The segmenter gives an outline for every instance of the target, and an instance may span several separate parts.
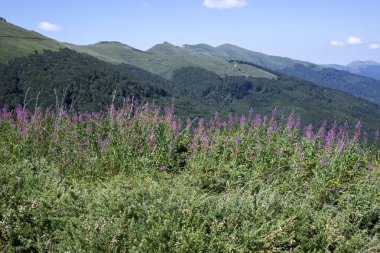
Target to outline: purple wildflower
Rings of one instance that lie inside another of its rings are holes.
[[[178,130],[177,127],[177,121],[173,119],[171,122],[170,126],[172,131],[176,132]]]
[[[339,138],[337,144],[338,149],[338,153],[342,153],[346,146],[346,145],[345,141],[341,138]]]
[[[313,127],[312,124],[308,124],[305,128],[305,134],[307,138],[311,141],[315,141],[316,139],[316,137],[313,131]]]
[[[205,150],[207,150],[209,147],[209,135],[207,133],[203,133],[201,137],[202,148]]]
[[[18,132],[21,137],[24,138],[28,135],[29,132],[28,127],[28,113],[23,107],[19,106],[16,107],[16,112],[17,124],[20,129]]]
[[[322,159],[320,162],[321,165],[323,166],[327,166],[329,163],[330,162],[326,159]]]
[[[256,129],[260,128],[262,123],[262,118],[261,114],[256,114],[254,120],[253,120],[251,128]]]
[[[335,129],[333,128],[329,130],[327,135],[325,139],[325,150],[327,153],[331,153],[333,145],[333,144],[335,137]]]
[[[242,115],[240,121],[241,128],[244,128],[246,126],[247,120],[246,116],[244,115]]]
[[[326,137],[325,136],[326,129],[327,125],[327,121],[325,120],[324,120],[318,131],[318,135],[322,138]]]
[[[204,126],[204,120],[205,119],[201,118],[198,123],[198,129],[197,127],[198,133],[199,134],[203,133],[205,127]]]
[[[270,123],[270,126],[274,129],[272,130],[276,130],[277,128],[277,118],[278,112],[276,108],[276,106],[272,111]]]
[[[358,141],[360,136],[361,130],[362,125],[361,124],[359,120],[356,124],[355,129],[353,141],[356,142]]]
[[[232,114],[233,113],[229,113],[228,126],[230,129],[232,128],[234,124],[234,120]]]
[[[104,140],[102,144],[102,148],[105,149],[109,148],[108,147],[111,143],[111,142],[108,138]]]
[[[249,112],[249,118],[252,119],[253,117],[254,111],[252,107],[250,108],[248,114]]]
[[[288,118],[288,121],[287,125],[289,129],[293,129],[294,125],[295,125],[294,112],[291,112]]]
[[[103,140],[101,136],[99,136],[96,138],[96,142],[99,144],[101,144]]]
[[[272,136],[274,131],[274,127],[271,125],[268,129],[267,133],[267,137],[269,140]]]
[[[300,117],[297,117],[296,123],[295,126],[298,130],[301,126],[301,121]]]

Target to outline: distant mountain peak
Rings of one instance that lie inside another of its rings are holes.
[[[183,52],[184,48],[177,46],[174,45],[166,41],[163,42],[154,46],[148,50],[147,51],[152,53],[167,54],[175,54]]]
[[[100,41],[96,43],[95,44],[95,45],[100,44],[119,44],[126,45],[122,43],[117,41]]]
[[[193,45],[189,44],[185,44],[181,47],[186,48],[191,48],[189,49],[196,48],[201,48],[214,49],[216,48],[212,46],[205,43],[198,43],[200,44],[195,44]]]
[[[227,43],[223,43],[225,44],[222,44],[216,47],[217,48],[230,48],[246,50],[246,49],[243,48],[233,44]]]
[[[347,66],[350,67],[359,67],[371,65],[380,65],[380,63],[377,62],[372,60],[367,60],[365,61],[354,61],[348,64]]]

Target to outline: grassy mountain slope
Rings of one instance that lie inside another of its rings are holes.
[[[250,62],[279,72],[285,74],[304,79],[312,82],[321,86],[344,91],[358,97],[364,98],[373,102],[380,104],[380,81],[366,77],[357,75],[343,71],[337,70],[314,64],[283,57],[271,56],[255,52],[229,44],[225,44],[214,48],[213,47],[202,45],[186,45],[185,48],[194,52],[200,52],[221,58],[231,60],[236,60]]]
[[[93,45],[81,46],[66,44],[65,45],[74,50],[89,54],[100,59],[115,63],[127,63],[164,77],[170,79],[174,71],[181,68],[189,66],[196,67],[200,67],[213,72],[222,77],[226,75],[265,77],[268,78],[276,78],[275,76],[257,68],[249,66],[229,63],[222,59],[204,54],[191,53],[189,50],[166,43],[160,44],[155,46],[146,52],[138,50],[117,42],[102,42]]]
[[[1,21],[0,19],[0,63],[6,63],[11,60],[19,57],[31,54],[40,53],[44,50],[52,50],[56,51],[63,47],[60,43],[54,40],[44,36],[36,32],[27,30],[7,22]]]

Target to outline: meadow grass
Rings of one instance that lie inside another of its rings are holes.
[[[346,124],[329,126],[323,121],[319,127],[308,125],[301,127],[301,122],[292,114],[285,118],[274,109],[271,115],[265,116],[249,111],[248,115],[232,115],[224,122],[217,114],[209,120],[199,119],[182,122],[175,117],[173,106],[163,110],[150,104],[140,105],[135,101],[127,101],[121,109],[111,107],[104,113],[55,112],[43,111],[37,107],[31,114],[19,106],[13,113],[4,108],[0,111],[0,251],[9,252],[376,252],[380,250],[380,154],[377,148],[379,135],[373,138],[374,144],[368,144],[366,133],[362,133],[360,122],[352,129]]]

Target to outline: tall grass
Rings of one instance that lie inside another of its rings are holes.
[[[111,107],[103,113],[56,112],[44,111],[37,107],[31,114],[19,106],[13,113],[4,108],[0,111],[0,250],[12,252],[28,251],[75,252],[254,252],[262,251],[277,252],[287,251],[298,252],[312,251],[317,252],[374,252],[380,248],[380,154],[377,148],[379,135],[372,138],[374,143],[369,146],[367,133],[362,132],[360,121],[352,130],[347,124],[321,122],[320,126],[301,127],[301,120],[292,114],[284,118],[274,109],[271,115],[255,114],[252,108],[247,115],[232,115],[224,122],[217,114],[209,120],[201,119],[181,121],[174,116],[174,106],[164,109],[148,104],[140,105],[135,101],[127,101],[121,109]]]

